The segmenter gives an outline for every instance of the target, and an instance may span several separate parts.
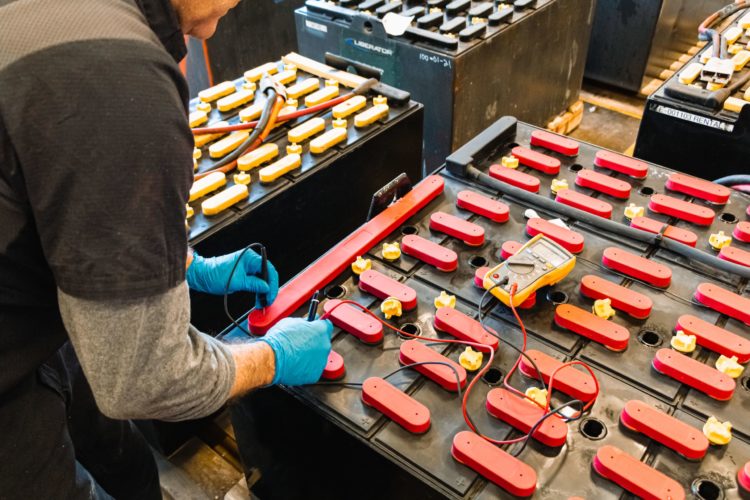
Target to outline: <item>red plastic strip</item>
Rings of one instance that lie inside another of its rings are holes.
[[[738,484],[746,493],[750,493],[750,460],[738,471],[737,480],[738,478]]]
[[[590,213],[607,219],[611,218],[613,209],[612,205],[606,202],[578,192],[572,189],[563,189],[558,191],[556,196],[555,201]]]
[[[561,245],[569,251],[573,253],[580,253],[584,247],[584,238],[581,234],[552,223],[544,219],[538,218],[530,218],[527,222],[526,229],[526,233],[532,237],[538,234],[543,234]]]
[[[470,431],[462,431],[455,435],[452,446],[451,453],[454,459],[472,469],[485,478],[513,495],[521,497],[527,497],[533,494],[536,488],[537,477],[535,471],[528,465]]]
[[[679,173],[674,173],[669,176],[664,186],[670,190],[686,194],[693,197],[702,199],[715,204],[723,205],[728,202],[731,192],[731,188],[702,179]]]
[[[414,289],[398,281],[375,270],[371,269],[361,273],[359,280],[359,288],[363,291],[372,295],[382,300],[392,297],[398,299],[402,304],[403,310],[411,310],[417,307],[417,294]]]
[[[661,288],[669,287],[671,283],[672,272],[670,268],[666,266],[642,257],[619,248],[609,247],[604,250],[602,258],[602,263],[606,267]]]
[[[511,150],[511,154],[517,158],[521,164],[542,172],[549,175],[555,175],[559,172],[561,164],[560,160],[522,146],[516,146]]]
[[[685,500],[685,491],[678,482],[660,472],[619,449],[609,444],[598,449],[593,461],[593,469],[603,477],[613,482],[629,492],[645,500]]]
[[[557,325],[602,344],[609,349],[615,351],[624,351],[627,347],[630,334],[626,328],[620,325],[598,317],[589,312],[579,308],[570,304],[561,304],[556,307],[554,320]]]
[[[719,253],[719,258],[741,265],[748,267],[750,267],[750,252],[741,249],[731,245],[722,248]]]
[[[750,243],[750,222],[746,221],[742,221],[737,224],[733,232],[733,236],[740,241]],[[750,210],[750,205],[747,209]],[[750,216],[750,212],[748,215]]]
[[[691,231],[673,226],[667,225],[667,229],[663,231],[663,236],[693,247],[696,246],[698,238],[696,234]],[[647,217],[636,217],[631,220],[630,226],[642,230],[656,234],[662,231],[664,223]]]
[[[660,194],[654,194],[649,201],[649,209],[654,212],[672,216],[698,225],[707,226],[711,225],[716,215],[712,209],[686,201]]]
[[[364,381],[362,388],[362,399],[364,403],[376,409],[385,415],[408,431],[418,435],[425,432],[430,428],[430,412],[428,408],[382,378],[378,377],[370,377]]]
[[[610,298],[612,307],[625,312],[636,319],[645,319],[650,315],[653,305],[653,301],[647,296],[624,287],[603,278],[592,275],[587,275],[582,278],[580,286],[581,293],[585,296],[595,300]]]
[[[510,240],[508,240],[502,243],[501,250],[501,259],[505,260],[516,253],[522,246],[522,244],[518,242]]]
[[[700,303],[709,307],[721,313],[750,325],[750,299],[744,297],[725,289],[710,283],[701,283],[697,288],[694,296]]]
[[[739,363],[747,363],[750,359],[750,341],[742,337],[699,318],[692,315],[683,315],[678,318],[675,330],[682,330],[684,333],[695,336],[697,344],[717,353],[722,354],[728,357],[736,356]]]
[[[539,179],[533,176],[517,170],[495,164],[490,166],[489,175],[492,177],[524,190],[534,193],[539,193],[541,183]]]
[[[343,357],[338,353],[332,350],[331,351],[325,368],[321,378],[327,380],[338,380],[344,377],[346,372]]]
[[[575,183],[579,186],[591,189],[608,195],[614,197],[622,199],[629,199],[632,187],[628,182],[614,178],[610,176],[591,170],[582,170],[578,172]]]
[[[448,391],[457,391],[459,387],[459,381],[461,388],[465,387],[467,375],[466,371],[463,367],[424,344],[416,340],[408,340],[401,344],[400,353],[400,362],[405,365],[423,362],[438,362],[445,363],[454,367],[455,371],[444,365],[433,364],[417,365],[412,368],[438,384]],[[456,370],[458,373],[458,380],[456,379]]]
[[[402,198],[356,230],[306,269],[292,279],[282,288],[273,304],[263,309],[255,309],[248,316],[248,327],[254,335],[263,335],[280,319],[287,317],[304,304],[316,290],[320,290],[336,276],[345,270],[358,255],[364,255],[367,251],[442,193],[444,189],[444,179],[437,175],[431,175],[424,179]]]
[[[605,150],[601,150],[596,153],[594,164],[600,168],[604,168],[630,176],[637,179],[643,179],[647,177],[649,168],[647,163],[636,159]]]
[[[588,373],[584,373],[576,369],[572,365],[559,370],[555,375],[553,388],[583,402],[588,402],[596,396],[596,389],[594,381]],[[544,382],[548,384],[552,373],[564,363],[540,351],[531,349],[526,351],[526,355],[533,360],[539,370]],[[534,366],[522,355],[518,370],[527,377],[534,379],[539,379]]]
[[[495,222],[502,223],[508,221],[510,212],[508,205],[478,193],[471,191],[465,190],[458,193],[456,203],[458,207],[487,218]]]
[[[349,304],[339,305],[341,300],[329,300],[324,303],[324,311],[330,314],[330,319],[334,325],[353,335],[362,341],[369,344],[376,344],[382,341],[383,337],[383,327],[382,323],[376,320],[361,310]]]
[[[467,245],[472,246],[480,246],[484,243],[485,237],[485,231],[481,226],[452,215],[442,212],[436,212],[430,215],[430,229],[436,231],[444,233],[462,241]]]
[[[407,235],[402,240],[402,251],[407,254],[435,267],[440,271],[449,272],[456,270],[458,265],[458,255],[452,250],[417,235]]]
[[[493,416],[517,429],[523,433],[528,433],[545,413],[544,409],[530,401],[515,395],[503,388],[494,388],[487,394],[486,405],[487,411]],[[558,447],[564,445],[567,437],[568,428],[566,423],[559,418],[553,416],[544,420],[543,422],[532,435],[533,438],[550,447]]]
[[[499,343],[498,338],[490,334],[484,330],[479,322],[463,313],[452,308],[441,308],[436,311],[434,318],[434,325],[435,329],[449,334],[458,339],[478,343],[489,347],[477,349],[489,353],[490,349],[497,350]]]
[[[668,348],[664,348],[657,351],[652,363],[655,370],[708,395],[713,398],[722,401],[728,400],[732,397],[736,384],[733,379],[714,368],[704,364],[686,355]]]
[[[541,130],[536,130],[532,132],[530,141],[531,145],[541,147],[569,156],[576,156],[579,152],[579,143],[567,137]]]
[[[622,411],[620,417],[621,423],[627,428],[644,434],[655,441],[675,451],[690,460],[699,460],[704,457],[709,446],[709,441],[701,431],[641,401],[632,400],[627,402]]]

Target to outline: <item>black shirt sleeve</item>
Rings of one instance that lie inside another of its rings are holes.
[[[3,110],[9,134],[22,171],[23,182],[45,255],[59,288],[71,296],[88,299],[138,298],[164,292],[184,280],[187,240],[185,225],[185,206],[192,181],[192,138],[186,116],[187,86],[176,64],[163,49],[147,42],[114,39],[73,42],[47,49],[17,62],[4,95]]]

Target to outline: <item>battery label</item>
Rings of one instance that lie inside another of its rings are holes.
[[[711,118],[701,116],[676,109],[656,103],[650,103],[650,110],[669,116],[701,125],[726,132],[732,132],[734,129],[734,124]]]
[[[325,33],[327,33],[328,29],[326,25],[314,22],[309,20],[305,20],[305,24],[307,28]]]

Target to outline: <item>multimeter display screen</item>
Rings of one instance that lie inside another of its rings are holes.
[[[532,251],[542,258],[548,262],[552,264],[552,266],[557,267],[563,264],[567,260],[566,256],[562,255],[554,249],[544,244],[538,244],[533,247]]]

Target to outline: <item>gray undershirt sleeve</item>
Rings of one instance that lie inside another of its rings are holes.
[[[184,282],[162,294],[135,300],[89,300],[77,298],[58,290],[58,301],[64,323],[100,409],[108,417],[122,419],[155,419],[173,421],[204,417],[218,410],[226,402],[235,377],[235,363],[228,347],[215,339],[196,330],[190,323],[190,304],[187,284]]]

